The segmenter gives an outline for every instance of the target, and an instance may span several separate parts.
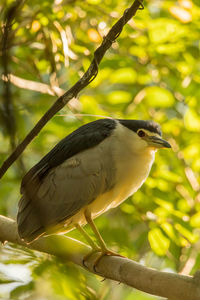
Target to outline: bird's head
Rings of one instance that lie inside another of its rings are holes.
[[[156,150],[162,148],[171,148],[171,146],[166,140],[162,139],[162,133],[159,124],[155,123],[154,121],[134,120],[119,120],[120,123],[131,130],[134,134],[133,138],[134,140],[134,150],[138,152],[142,151],[146,149],[151,149]]]
[[[163,148],[171,148],[171,145],[165,140],[161,138],[161,134],[145,129],[143,128],[141,128],[137,130],[137,134],[139,138],[143,140],[147,143],[148,147],[151,147],[156,149]]]

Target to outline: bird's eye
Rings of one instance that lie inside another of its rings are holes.
[[[146,135],[144,131],[143,130],[139,130],[137,134],[138,134],[139,137],[144,137]]]

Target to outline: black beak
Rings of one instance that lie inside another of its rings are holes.
[[[165,140],[156,136],[148,136],[146,139],[149,145],[154,147],[157,148],[171,148],[171,145]]]

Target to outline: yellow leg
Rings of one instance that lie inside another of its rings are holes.
[[[79,224],[75,224],[76,227],[84,237],[85,239],[92,248],[92,249],[97,251],[98,249],[99,251],[99,248],[96,244],[91,238],[88,234]]]
[[[101,249],[101,253],[97,259],[95,260],[94,265],[93,267],[96,272],[96,267],[99,261],[102,257],[106,255],[117,256],[122,256],[115,252],[108,249],[105,243],[96,226],[91,216],[91,212],[90,214],[87,210],[85,213],[85,216],[86,220],[92,229],[99,243]],[[97,251],[92,251],[92,253],[89,253],[84,259],[86,262],[86,259],[90,257],[90,255]]]
[[[97,252],[101,252],[101,247],[100,249],[97,245],[91,238],[88,234],[79,224],[75,224],[76,227],[79,231],[84,237],[85,239],[92,248],[92,249],[88,254],[84,256],[83,261],[84,262],[82,262],[85,267],[87,267],[85,263],[87,260],[88,259],[89,259],[91,255]],[[95,271],[95,266],[94,269]]]
[[[95,224],[91,216],[91,212],[90,214],[87,210],[85,213],[86,222],[87,221],[94,233],[97,239],[102,250],[103,251],[107,250],[107,247],[104,241]]]

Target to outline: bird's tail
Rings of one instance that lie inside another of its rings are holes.
[[[26,242],[26,243],[30,243],[44,234],[45,234],[45,229],[38,214],[37,213],[35,208],[30,199],[25,195],[23,195],[19,202],[18,207],[19,205],[18,213],[17,217],[18,231],[20,238]]]

